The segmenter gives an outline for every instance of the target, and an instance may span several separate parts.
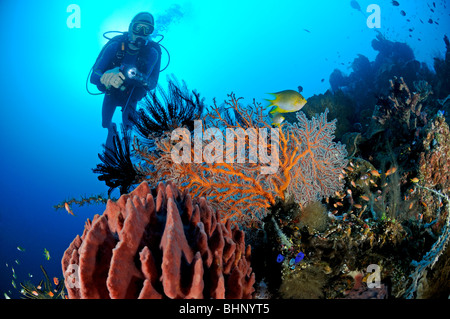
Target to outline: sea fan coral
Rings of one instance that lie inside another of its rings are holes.
[[[192,199],[186,192],[182,193],[170,182],[166,184],[160,183],[156,190],[151,190],[145,181],[130,194],[122,195],[117,202],[109,201],[103,216],[96,215],[92,221],[87,221],[83,235],[76,237],[64,254],[62,261],[62,266],[69,298],[251,298],[255,279],[250,263],[250,246],[245,246],[244,233],[236,229],[232,229],[230,223],[223,224],[204,198]]]
[[[200,134],[207,133],[211,128],[215,130],[213,142],[209,143],[203,139],[199,143],[192,146],[190,133],[186,132],[180,138],[184,143],[182,158],[188,161],[175,162],[173,158],[173,136],[168,135],[157,140],[158,151],[152,153],[135,138],[134,150],[148,165],[139,167],[140,174],[148,176],[150,183],[156,183],[164,179],[172,180],[183,189],[188,190],[192,196],[206,196],[214,207],[221,212],[224,220],[230,219],[242,223],[258,223],[267,213],[265,209],[275,202],[276,197],[283,199],[293,197],[297,203],[303,204],[329,196],[342,187],[339,177],[340,172],[347,164],[345,147],[339,143],[333,142],[336,121],[327,122],[327,110],[318,117],[308,120],[302,111],[297,114],[298,123],[282,125],[281,129],[275,129],[268,125],[261,106],[255,103],[247,108],[241,106],[238,98],[231,94],[225,104],[239,115],[240,121],[229,123],[216,106],[212,113],[200,123]],[[200,148],[200,157],[207,152],[216,156],[213,161],[196,161]],[[241,141],[242,151],[227,147],[238,139],[240,131],[243,136]],[[223,136],[227,136],[226,160],[219,158],[223,152]],[[260,160],[264,152],[271,162]],[[241,153],[249,160],[242,161],[239,157]],[[255,161],[256,155],[251,156],[258,152],[260,161]],[[268,173],[262,173],[264,169],[274,169]],[[231,144],[227,138],[231,135]],[[234,136],[229,134],[232,129]]]

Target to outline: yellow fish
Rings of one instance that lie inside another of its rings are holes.
[[[272,125],[276,127],[280,126],[280,124],[286,119],[279,113],[276,113],[272,114]]]
[[[275,96],[275,99],[271,100],[267,99],[266,100],[271,103],[266,107],[273,107],[270,113],[284,113],[295,112],[301,109],[307,102],[305,98],[298,92],[293,90],[285,90],[275,93],[268,93]]]
[[[50,254],[49,252],[45,247],[44,250],[44,254],[43,254],[44,256],[47,261],[50,260],[51,256],[50,258]]]

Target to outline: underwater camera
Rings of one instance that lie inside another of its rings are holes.
[[[135,66],[134,65],[130,65],[122,64],[120,67],[120,71],[125,77],[125,84],[140,87],[147,87],[147,83],[143,74],[139,72]]]

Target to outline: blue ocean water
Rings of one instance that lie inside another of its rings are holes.
[[[170,52],[170,65],[160,76],[159,84],[165,85],[167,75],[172,74],[186,82],[189,88],[198,90],[210,105],[214,97],[220,102],[232,91],[250,103],[254,97],[258,102],[267,97],[266,93],[302,87],[305,98],[325,92],[330,87],[328,79],[335,67],[347,74],[351,72],[351,62],[360,53],[373,60],[376,54],[370,44],[379,31],[390,41],[405,42],[413,49],[416,59],[432,67],[433,57],[442,56],[445,48],[443,38],[446,31],[450,30],[449,1],[398,1],[400,6],[393,6],[390,0],[359,0],[360,12],[348,0],[308,1],[303,0],[257,1],[250,0],[184,1],[129,1],[45,0],[37,2],[5,0],[0,3],[1,50],[2,72],[0,79],[0,169],[0,292],[19,299],[20,294],[11,284],[29,280],[37,284],[43,276],[38,266],[43,265],[51,277],[61,277],[61,256],[75,236],[82,233],[85,220],[103,212],[105,206],[73,207],[75,218],[63,210],[55,211],[53,206],[68,198],[107,192],[108,188],[91,171],[99,162],[97,154],[101,152],[107,131],[101,127],[101,108],[103,96],[90,96],[85,89],[86,77],[106,40],[101,34],[111,30],[126,31],[133,16],[142,11],[150,11],[162,24],[163,44]],[[367,7],[374,4],[380,9],[380,26],[372,29],[368,26],[367,19],[372,12],[366,12]],[[80,9],[79,25],[70,25],[73,3]],[[169,56],[163,51],[162,66],[167,64]],[[43,258],[44,248],[50,252],[50,261]],[[119,108],[115,117],[116,122],[121,121]],[[17,246],[23,247],[26,251],[18,251]],[[12,266],[17,278],[13,278]]]

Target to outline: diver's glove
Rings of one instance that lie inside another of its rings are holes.
[[[102,76],[100,80],[100,81],[108,90],[111,86],[117,89],[122,85],[125,79],[125,76],[119,71],[119,67],[116,67],[116,68],[106,71]]]

